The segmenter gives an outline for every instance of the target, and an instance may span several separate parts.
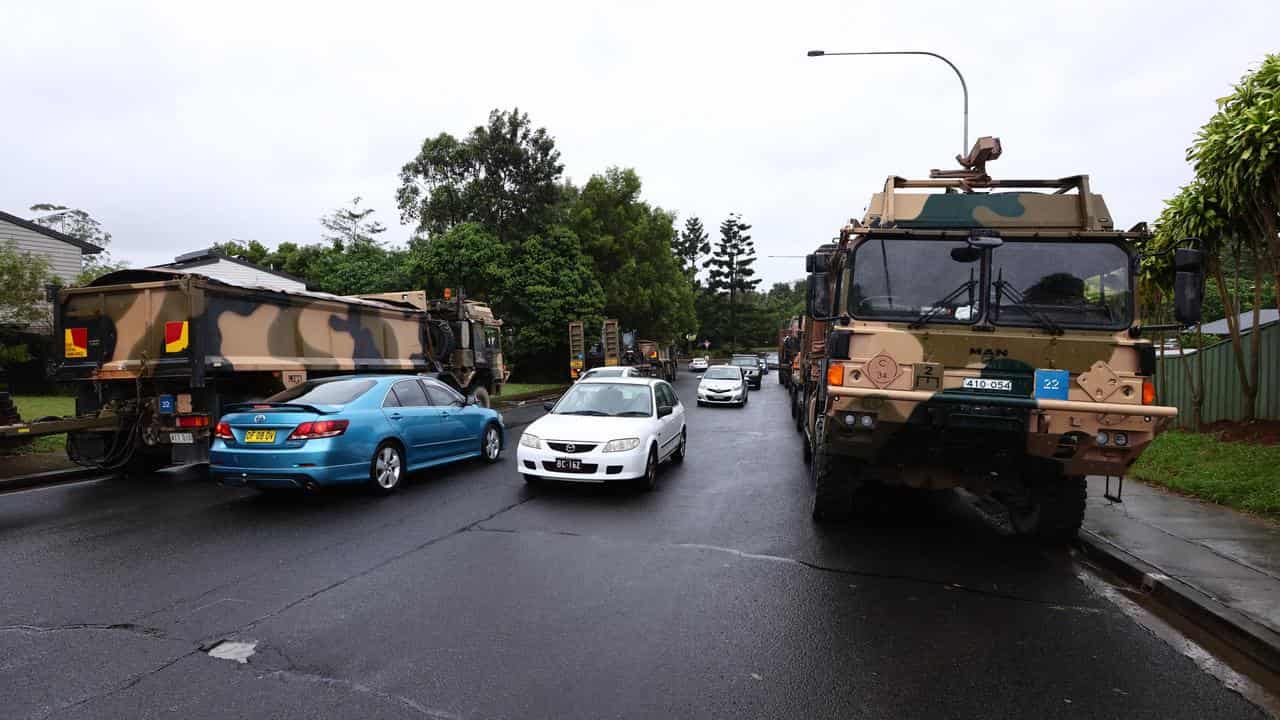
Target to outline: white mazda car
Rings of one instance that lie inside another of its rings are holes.
[[[684,409],[671,385],[658,378],[599,378],[583,380],[571,386],[558,401],[549,407],[549,413],[528,426],[521,437],[517,450],[517,464],[526,481],[533,483],[543,479],[577,482],[637,481],[646,490],[656,486],[658,465],[663,461],[682,462],[686,451],[687,434]]]

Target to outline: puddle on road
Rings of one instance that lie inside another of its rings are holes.
[[[232,661],[242,664],[246,664],[249,658],[254,655],[258,643],[254,641],[222,641],[207,651],[208,655],[215,658]]]
[[[1100,569],[1089,566],[1080,566],[1076,573],[1079,580],[1092,591],[1111,602],[1127,616],[1193,662],[1203,671],[1219,680],[1224,686],[1242,696],[1273,718],[1280,718],[1280,697],[1276,694],[1280,687],[1280,680],[1224,644],[1177,616],[1166,617],[1157,613],[1160,608],[1148,608],[1149,601],[1141,594],[1120,583],[1111,583]]]

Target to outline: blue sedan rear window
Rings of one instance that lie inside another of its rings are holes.
[[[375,385],[377,381],[370,379],[353,380],[308,381],[267,398],[267,402],[282,403],[296,403],[314,405],[345,405],[357,399]]]

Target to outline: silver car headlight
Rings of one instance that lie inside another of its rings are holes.
[[[606,443],[602,451],[608,453],[613,452],[620,452],[632,450],[638,447],[640,442],[639,438],[625,438],[612,440]]]
[[[539,437],[526,432],[522,434],[520,441],[520,445],[536,449],[541,449],[541,442]]]

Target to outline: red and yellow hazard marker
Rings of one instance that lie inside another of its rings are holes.
[[[83,358],[87,357],[88,340],[87,337],[87,328],[66,328],[64,331],[64,358]]]
[[[165,322],[165,353],[175,353],[185,351],[189,344],[189,324],[187,321]]]

